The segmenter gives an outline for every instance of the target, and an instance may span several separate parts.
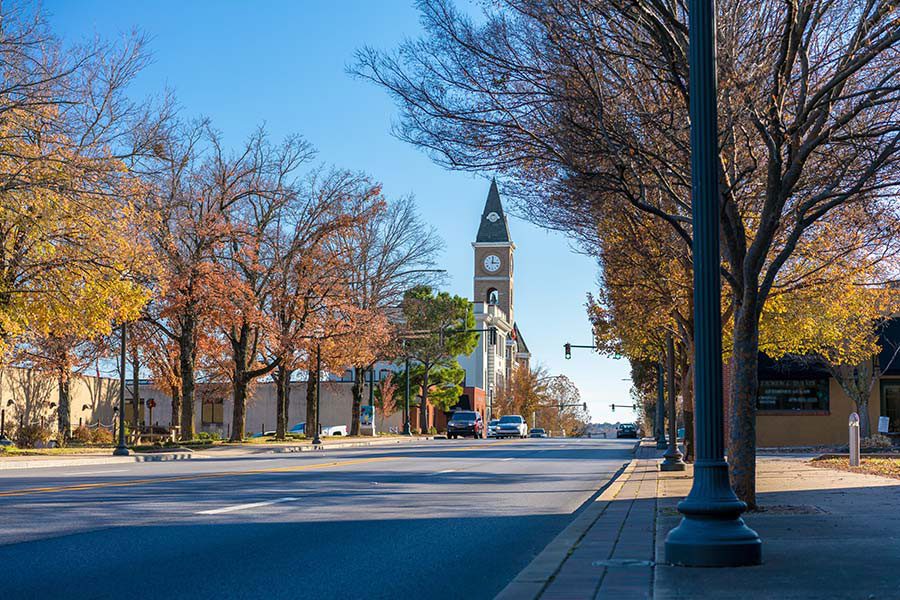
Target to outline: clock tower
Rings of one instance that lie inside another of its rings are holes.
[[[475,243],[473,243],[475,264],[474,269],[474,301],[497,306],[502,310],[508,323],[514,323],[513,309],[514,305],[513,286],[513,258],[515,246],[510,237],[507,221],[502,205],[496,181],[492,181],[481,219]]]

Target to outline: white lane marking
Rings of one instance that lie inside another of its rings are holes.
[[[114,469],[110,470],[89,471],[68,473],[67,475],[72,476],[88,475],[101,474],[113,473],[122,472],[127,472],[129,469]]]
[[[444,470],[436,472],[430,473],[430,475],[436,475],[449,473],[458,471],[456,470],[458,469],[446,469],[448,470]]]
[[[217,509],[213,509],[196,512],[197,515],[213,515],[227,513],[261,507],[286,502],[295,501],[299,499],[295,497],[285,497],[269,501],[260,502],[237,505],[230,506]]]
[[[511,457],[507,458],[501,459],[501,462],[509,461],[514,460],[514,457]]]

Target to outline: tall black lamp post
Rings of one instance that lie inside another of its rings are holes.
[[[315,398],[316,409],[315,410],[315,421],[314,428],[315,433],[312,442],[313,445],[321,445],[320,432],[320,424],[321,420],[320,415],[320,391],[321,369],[321,354],[320,341],[317,340],[316,355],[316,369],[317,373],[316,377]]]
[[[403,435],[411,435],[410,412],[410,359],[408,355],[405,359],[405,381],[404,404],[404,416]]]
[[[657,449],[667,449],[667,443],[665,429],[665,405],[664,376],[662,362],[660,361],[657,365],[657,391],[656,414],[656,445]]]
[[[682,459],[682,453],[678,450],[677,437],[677,427],[675,393],[676,394],[674,371],[674,341],[672,335],[668,333],[666,343],[667,400],[668,420],[668,444],[663,463],[660,464],[660,471],[684,471],[686,466]]]
[[[125,396],[126,376],[125,372],[127,359],[126,336],[126,323],[120,324],[120,378],[118,410],[118,443],[112,454],[116,456],[126,456],[130,454],[125,442]]]
[[[677,507],[683,518],[680,525],[668,533],[665,543],[666,561],[677,565],[715,567],[753,565],[761,563],[761,541],[756,532],[746,526],[740,516],[747,505],[738,499],[730,485],[727,464],[724,458],[720,288],[718,158],[715,4],[714,0],[689,0],[689,46],[692,191],[693,260],[695,343],[694,369],[695,387],[696,449],[693,483],[690,493]]]

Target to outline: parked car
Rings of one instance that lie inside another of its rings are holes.
[[[0,446],[14,446],[14,442],[4,435],[4,436],[0,437]]]
[[[497,438],[512,437],[525,438],[528,434],[528,428],[524,418],[520,415],[505,415],[499,418],[497,433]]]
[[[321,425],[321,436],[347,436],[348,434],[347,426],[343,425],[333,426]],[[301,422],[292,427],[289,431],[289,433],[298,434],[305,434],[305,422]]]
[[[544,428],[532,428],[529,432],[529,438],[547,438],[548,436]]]
[[[249,437],[253,438],[259,438],[268,436],[272,436],[276,435],[276,431],[272,430],[268,431],[255,433]]]
[[[617,426],[616,435],[617,439],[623,438],[627,438],[638,439],[638,432],[636,426],[633,424],[621,424]]]
[[[499,419],[493,419],[489,421],[488,428],[488,437],[497,437],[497,432],[499,423]]]
[[[453,413],[447,425],[447,437],[451,439],[455,439],[460,436],[471,436],[476,439],[482,437],[484,427],[483,420],[480,413],[473,411],[460,410]]]

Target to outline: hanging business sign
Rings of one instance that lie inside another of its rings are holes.
[[[878,433],[888,433],[890,424],[890,418],[887,416],[880,416],[878,420]]]

